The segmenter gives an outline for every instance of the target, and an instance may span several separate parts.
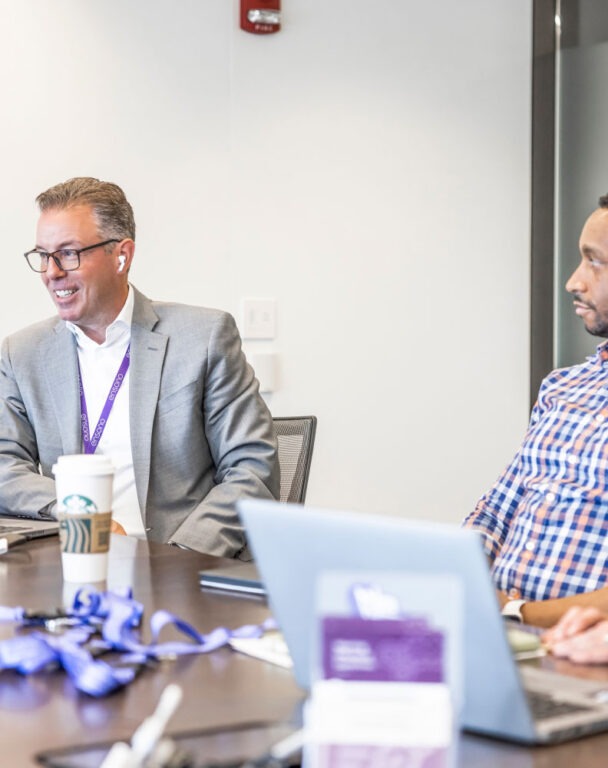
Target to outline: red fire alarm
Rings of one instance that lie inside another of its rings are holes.
[[[256,34],[270,34],[279,31],[281,19],[280,0],[241,0],[240,26],[245,31]]]

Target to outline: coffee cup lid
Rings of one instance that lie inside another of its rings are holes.
[[[53,465],[52,470],[53,474],[80,474],[99,475],[114,474],[114,467],[108,456],[93,454],[76,454],[74,455],[63,455],[58,457],[56,464]]]

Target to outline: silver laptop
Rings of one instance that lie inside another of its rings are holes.
[[[597,731],[608,731],[608,688],[606,684],[563,675],[541,668],[538,662],[516,663],[510,648],[479,534],[453,525],[412,521],[397,518],[333,511],[267,501],[243,500],[237,505],[275,617],[281,628],[293,658],[297,682],[306,689],[310,684],[311,654],[313,645],[315,588],[317,575],[325,570],[402,570],[409,573],[452,574],[460,576],[465,591],[464,672],[464,703],[460,724],[467,730],[525,743],[542,743],[564,741]]]
[[[12,517],[4,516],[0,516],[0,549],[3,551],[14,545],[37,538],[56,535],[59,533],[59,525],[58,521],[52,520],[43,520]],[[3,539],[5,543],[1,543]]]

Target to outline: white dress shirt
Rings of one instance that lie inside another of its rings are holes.
[[[71,322],[65,323],[76,338],[79,363],[88,414],[90,435],[94,433],[103,408],[130,341],[134,296],[133,290],[129,287],[128,297],[120,313],[107,329],[105,342],[98,344],[91,339],[79,328]],[[130,371],[128,370],[116,397],[101,438],[95,452],[109,456],[115,469],[113,492],[113,518],[125,528],[126,534],[145,537],[145,530],[137,497],[131,447],[129,413],[129,389]]]

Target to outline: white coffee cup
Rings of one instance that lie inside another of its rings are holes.
[[[108,457],[95,454],[61,455],[52,469],[55,479],[64,581],[73,582],[97,582],[105,580],[107,576],[112,510],[112,498],[114,469]]]

